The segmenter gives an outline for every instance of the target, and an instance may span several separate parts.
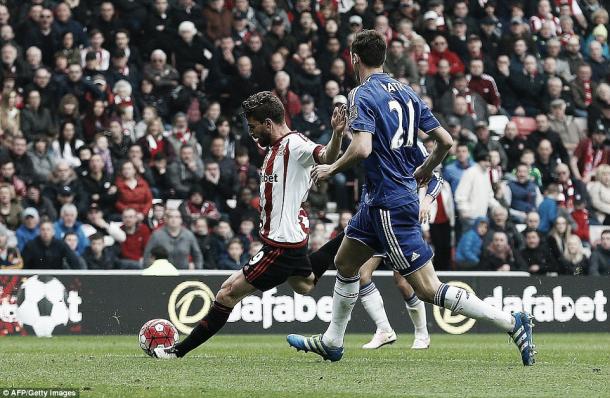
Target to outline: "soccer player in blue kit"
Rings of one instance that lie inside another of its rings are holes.
[[[427,183],[436,167],[441,163],[452,145],[452,137],[438,122],[428,107],[411,88],[383,73],[386,50],[386,40],[374,30],[365,30],[355,36],[351,50],[351,59],[356,76],[360,83],[349,95],[349,114],[348,125],[353,134],[353,139],[343,156],[331,165],[317,166],[313,172],[313,180],[325,180],[363,160],[366,176],[367,194],[359,210],[345,229],[345,236],[335,258],[337,273],[333,296],[332,319],[325,333],[308,337],[292,334],[287,337],[288,343],[299,350],[310,351],[332,361],[339,361],[343,355],[343,340],[351,312],[359,294],[359,269],[375,253],[386,253],[395,270],[405,277],[421,300],[443,307],[470,318],[489,321],[509,334],[519,349],[523,364],[527,366],[534,364],[534,348],[532,334],[532,317],[524,312],[508,313],[486,303],[466,290],[440,282],[432,265],[432,251],[423,238],[419,221],[418,186]],[[417,143],[419,129],[436,142],[435,150],[413,174],[409,172],[409,152]]]

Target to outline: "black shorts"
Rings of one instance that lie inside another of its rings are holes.
[[[261,291],[265,291],[284,283],[290,276],[297,276],[308,277],[312,272],[312,270],[307,251],[307,245],[300,248],[282,248],[264,245],[260,251],[255,255],[243,266],[242,270],[247,281]]]

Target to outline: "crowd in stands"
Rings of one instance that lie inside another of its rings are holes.
[[[356,86],[349,49],[356,32],[373,28],[387,39],[386,72],[419,93],[456,142],[440,171],[446,182],[423,232],[436,251],[435,268],[443,270],[521,270],[536,274],[604,275],[610,273],[610,133],[609,2],[604,0],[392,0],[292,0],[0,0],[0,268],[145,269],[159,252],[179,269],[236,269],[262,246],[257,238],[259,171],[265,152],[250,140],[240,109],[241,102],[256,91],[272,90],[284,103],[288,125],[316,142],[326,143],[331,136],[330,117],[335,106],[348,103],[348,93]],[[343,228],[358,205],[363,172],[358,167],[313,187],[306,204],[311,224],[310,250],[316,249]],[[423,135],[419,136],[430,151],[432,143]]]

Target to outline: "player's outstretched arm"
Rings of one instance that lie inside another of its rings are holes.
[[[322,150],[319,155],[319,160],[320,164],[331,164],[336,161],[337,157],[339,156],[343,134],[345,130],[347,122],[346,106],[343,105],[334,109],[331,121],[333,132],[331,139],[327,145]]]
[[[338,173],[348,169],[360,161],[368,157],[372,150],[372,133],[353,131],[353,138],[345,153],[337,161],[330,165],[320,165],[314,168],[312,175],[314,182],[326,180],[332,176]]]
[[[453,144],[453,140],[450,134],[442,127],[437,127],[429,132],[428,135],[436,142],[436,146],[432,152],[420,167],[415,171],[414,176],[419,185],[427,184],[431,178],[434,170],[443,160],[449,151]]]

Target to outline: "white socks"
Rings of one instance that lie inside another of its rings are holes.
[[[343,340],[348,322],[353,308],[358,298],[359,292],[359,275],[349,278],[342,277],[337,273],[333,296],[332,317],[331,321],[327,330],[322,337],[322,342],[328,346],[334,348],[343,346]]]
[[[434,299],[434,304],[448,309],[454,312],[473,319],[489,321],[502,330],[511,333],[514,328],[514,319],[510,313],[504,312],[499,309],[484,302],[475,295],[461,288],[442,283],[436,293]]]
[[[426,312],[424,302],[419,299],[414,293],[411,297],[405,300],[408,313],[414,325],[415,331],[415,336],[424,338],[429,336],[427,328]]]
[[[371,282],[360,288],[360,298],[364,307],[371,319],[375,322],[378,331],[386,332],[390,333],[392,330],[386,314],[382,297],[380,293],[373,282]]]

